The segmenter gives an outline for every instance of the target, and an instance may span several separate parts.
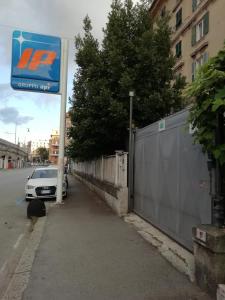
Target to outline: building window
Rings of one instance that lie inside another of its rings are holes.
[[[178,12],[176,14],[176,30],[181,26],[182,22],[182,8],[180,8]]]
[[[208,53],[206,52],[204,53],[199,57],[195,59],[192,63],[192,81],[194,81],[196,77],[197,72],[199,68],[200,67],[208,61]]]
[[[193,46],[207,34],[209,30],[209,13],[207,12],[199,23],[195,25],[192,29],[192,46]]]
[[[192,11],[194,12],[197,8],[201,2],[203,0],[192,0]]]
[[[182,43],[180,40],[176,45],[176,58],[180,58],[182,53]]]

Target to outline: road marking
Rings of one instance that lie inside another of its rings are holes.
[[[16,201],[16,205],[21,206],[27,205],[26,204],[25,197],[23,196],[21,196],[17,198]]]
[[[21,240],[23,238],[24,234],[20,234],[16,242],[13,247],[15,249],[18,247]]]
[[[10,282],[1,300],[7,300],[11,299],[20,300],[23,298],[23,294],[28,284],[35,256],[36,251],[38,248],[40,243],[44,228],[46,220],[46,217],[42,217],[44,218],[40,218],[35,226],[35,230],[31,233],[31,237],[26,248],[25,249],[15,270],[12,277]]]
[[[0,270],[0,272],[1,274],[4,270],[7,264],[7,262],[6,260]]]

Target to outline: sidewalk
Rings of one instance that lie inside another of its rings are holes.
[[[39,247],[36,253],[29,282],[23,296],[23,300],[123,300],[211,300],[194,285],[189,282],[187,278],[175,269],[159,254],[155,248],[147,243],[135,230],[132,226],[126,223],[112,212],[99,198],[74,178],[70,178],[70,190],[68,198],[64,205],[50,208]]]

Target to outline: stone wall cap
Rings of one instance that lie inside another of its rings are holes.
[[[218,228],[214,226],[210,225],[200,225],[198,226],[193,228],[192,232],[194,241],[202,246],[207,248],[211,250],[212,252],[217,253],[225,253],[225,228]]]

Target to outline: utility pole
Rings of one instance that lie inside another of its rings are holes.
[[[132,128],[133,118],[133,103],[134,91],[130,90],[132,91],[129,91],[130,102],[130,106],[129,125],[129,169],[128,188],[128,209],[130,212],[133,208],[133,132]]]
[[[15,143],[16,145],[17,137],[17,123],[15,123]]]

